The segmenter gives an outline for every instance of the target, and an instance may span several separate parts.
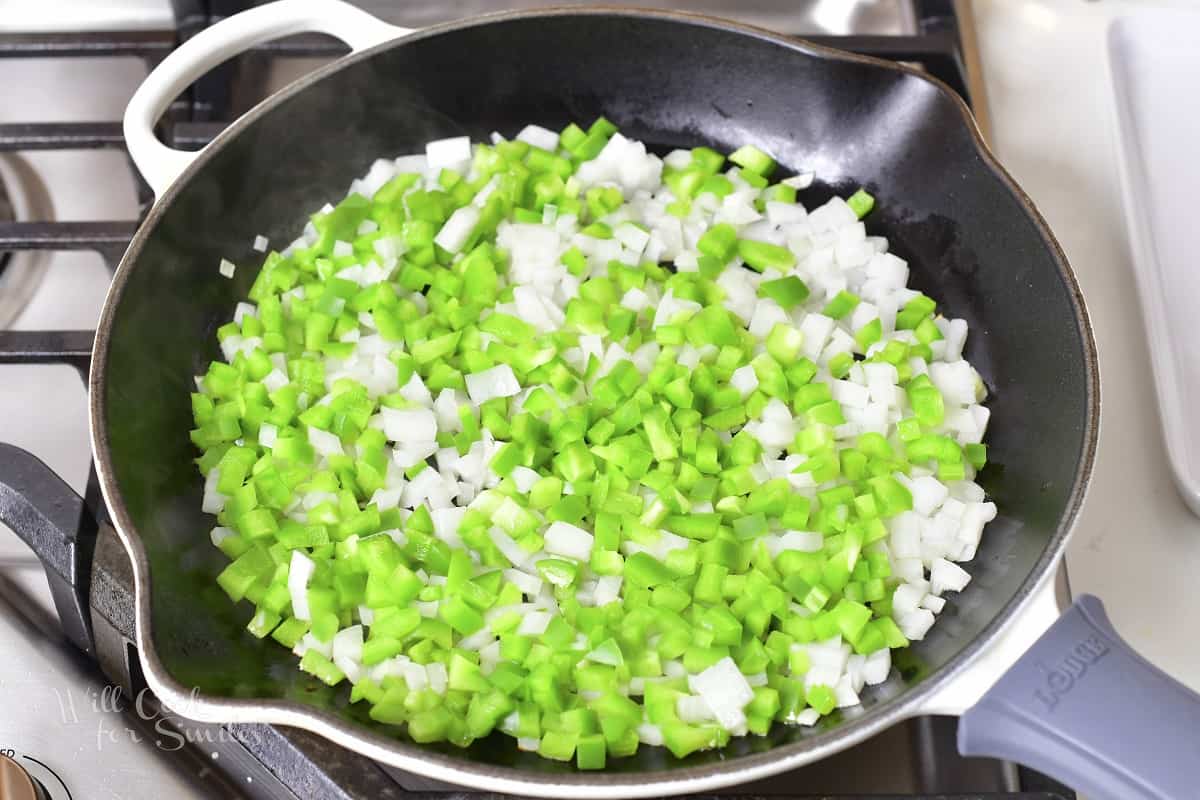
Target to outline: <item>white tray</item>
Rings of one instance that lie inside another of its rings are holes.
[[[1109,30],[1108,43],[1118,131],[1118,164],[1135,276],[1148,338],[1167,453],[1179,490],[1194,513],[1200,515],[1200,328],[1200,92],[1196,91],[1200,81],[1200,12],[1186,10],[1148,9],[1114,20]]]

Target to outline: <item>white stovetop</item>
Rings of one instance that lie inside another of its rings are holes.
[[[1195,577],[1200,573],[1200,519],[1190,513],[1175,489],[1162,440],[1146,342],[1129,254],[1115,164],[1115,135],[1105,39],[1108,22],[1117,15],[1164,3],[1061,0],[979,0],[974,4],[984,75],[992,117],[992,143],[997,155],[1038,206],[1061,243],[1079,279],[1093,323],[1100,356],[1102,416],[1098,457],[1086,504],[1068,550],[1067,567],[1072,592],[1099,595],[1119,631],[1143,655],[1192,688],[1200,691],[1200,649],[1180,628],[1200,607]]]

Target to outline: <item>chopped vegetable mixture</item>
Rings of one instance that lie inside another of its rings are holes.
[[[810,173],[771,182],[778,165],[764,150],[747,145],[726,156],[704,146],[657,157],[602,118],[586,129],[527,127],[514,139],[431,141],[425,154],[377,161],[341,202],[313,214],[301,237],[281,251],[269,251],[233,321],[218,330],[221,351],[191,395],[206,512],[218,515],[211,540],[232,560],[217,581],[233,600],[254,604],[248,631],[294,649],[301,669],[330,685],[349,684],[350,700],[416,741],[467,744],[498,730],[545,757],[596,769],[645,745],[663,745],[679,757],[781,724],[811,725],[889,677],[892,650],[922,638],[970,575],[955,563],[970,560],[995,509],[973,479],[986,460],[984,386],[962,354],[967,324],[937,316],[934,300],[907,288],[908,266],[863,226],[876,201],[865,189],[806,210]]]

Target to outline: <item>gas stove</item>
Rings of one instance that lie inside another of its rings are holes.
[[[237,0],[194,0],[43,4],[16,2],[0,21],[0,79],[6,87],[6,102],[0,109],[0,374],[0,441],[33,452],[0,447],[0,518],[16,522],[23,537],[46,535],[50,522],[76,533],[41,565],[16,537],[0,527],[0,651],[10,656],[0,670],[0,787],[38,786],[43,797],[197,797],[490,798],[386,767],[304,732],[270,725],[199,725],[163,708],[144,687],[132,641],[133,580],[126,554],[108,524],[89,469],[84,388],[93,327],[110,275],[152,196],[127,163],[118,119],[139,78],[181,40],[246,4]],[[957,756],[952,718],[927,717],[905,722],[850,750],[804,769],[731,789],[721,797],[976,797],[1069,800],[1074,794],[1039,775],[1006,763]],[[965,5],[950,2],[761,2],[736,8],[722,0],[664,4],[728,16],[845,49],[920,64],[969,100],[984,126],[987,116]],[[342,52],[340,46],[321,38],[297,37],[265,45],[204,77],[172,106],[163,134],[178,147],[196,149],[265,93]],[[463,4],[362,5],[392,22],[413,27],[491,9]]]

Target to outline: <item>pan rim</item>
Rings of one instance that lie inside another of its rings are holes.
[[[1100,386],[1095,338],[1079,284],[1061,248],[1036,206],[990,151],[964,101],[944,83],[908,65],[849,53],[740,23],[692,13],[599,6],[586,8],[555,8],[494,13],[433,26],[338,59],[263,100],[217,136],[156,201],[131,242],[113,278],[97,327],[89,379],[90,436],[102,493],[112,517],[114,527],[132,562],[135,587],[135,638],[143,671],[150,687],[167,704],[205,721],[282,724],[307,729],[375,760],[441,780],[480,789],[550,797],[568,794],[583,798],[623,796],[648,797],[716,789],[784,772],[839,752],[874,735],[900,720],[916,715],[936,691],[959,676],[1016,619],[1060,559],[1083,502],[1094,463],[1099,429]],[[1058,270],[1069,297],[1084,350],[1086,401],[1082,452],[1066,507],[1055,531],[1019,589],[974,639],[925,679],[860,715],[802,740],[724,761],[689,767],[625,773],[605,772],[539,773],[471,761],[384,736],[323,710],[294,701],[215,698],[194,694],[168,673],[153,647],[149,560],[117,485],[106,426],[105,378],[114,316],[130,274],[156,224],[184,186],[223,147],[264,114],[333,73],[410,42],[501,21],[542,19],[565,16],[604,16],[667,21],[747,36],[814,58],[868,65],[901,73],[929,83],[957,109],[985,168],[1010,192],[1033,221]]]

